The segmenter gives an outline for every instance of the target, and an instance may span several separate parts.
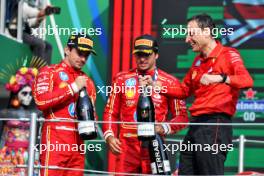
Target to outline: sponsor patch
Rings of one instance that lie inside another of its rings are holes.
[[[75,111],[75,103],[71,103],[68,107],[68,111],[70,116],[73,117],[74,117]]]
[[[137,40],[135,43],[135,46],[139,46],[140,45],[152,47],[153,45],[153,41],[146,39],[139,39],[141,40]]]
[[[48,86],[50,84],[48,83],[43,82],[41,83],[37,83],[37,87],[42,86]]]
[[[135,93],[134,89],[129,89],[125,92],[127,93],[125,94],[128,99],[134,98],[135,94]]]
[[[126,100],[126,105],[130,107],[135,105],[135,100]]]
[[[59,88],[63,88],[67,86],[69,84],[66,82],[62,82],[59,84]]]
[[[78,44],[82,44],[87,45],[93,47],[93,41],[87,38],[81,37],[82,38],[78,38]]]
[[[137,112],[135,110],[134,115],[134,121],[137,122]]]
[[[160,94],[154,94],[154,98],[158,99],[162,99],[161,98]]]
[[[62,81],[67,81],[69,79],[68,75],[64,72],[59,72],[59,76]]]
[[[197,67],[201,65],[201,61],[199,60],[197,60],[195,64],[196,68]]]
[[[38,78],[37,83],[41,83],[49,79],[45,74],[43,77]]]
[[[125,82],[125,86],[130,87],[137,85],[136,84],[136,79],[134,78],[129,78],[131,79],[127,79]]]
[[[196,79],[195,78],[197,74],[197,71],[195,69],[192,73],[192,79]]]

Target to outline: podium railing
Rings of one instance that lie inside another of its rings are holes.
[[[29,157],[27,165],[16,165],[13,167],[22,168],[27,168],[28,170],[28,176],[33,176],[34,174],[34,169],[47,168],[51,169],[64,170],[75,170],[77,169],[69,168],[64,168],[56,166],[46,166],[34,165],[35,153],[34,148],[35,150],[37,131],[37,123],[40,122],[46,121],[53,122],[61,122],[65,121],[69,122],[68,120],[57,119],[53,119],[49,120],[41,118],[38,118],[36,113],[31,113],[30,118],[20,118],[16,119],[12,118],[0,118],[0,121],[14,120],[25,121],[30,121],[30,131],[29,146],[28,150],[29,154]],[[247,138],[243,135],[239,135],[241,136],[237,139],[232,140],[233,143],[239,143],[239,149],[238,172],[243,172],[244,170],[244,166],[245,144],[248,143],[253,143],[264,144],[264,141],[245,139]],[[217,125],[248,126],[256,125],[257,126],[264,125],[263,123],[252,123],[248,124],[244,123],[233,123],[229,124],[221,123],[216,124],[212,123],[167,123],[166,121],[166,124],[173,124],[200,125]],[[99,171],[95,170],[79,169],[76,170],[81,171],[79,170],[93,173],[108,174],[114,174],[111,172]],[[172,142],[182,142],[182,140],[176,139],[168,139],[165,141]],[[118,122],[110,122],[120,124],[122,123],[131,124],[137,124],[137,122],[123,122],[118,121]],[[118,175],[119,174],[134,175],[135,173],[134,174],[126,173],[113,173]],[[97,121],[97,123],[111,123],[107,121],[106,121]],[[91,141],[102,142],[106,142],[103,140],[93,140]],[[72,120],[71,122],[75,123],[80,122],[77,120]],[[161,123],[154,123],[157,124],[163,124]],[[140,175],[146,175],[144,174],[137,174]]]

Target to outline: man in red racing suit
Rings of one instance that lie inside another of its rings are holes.
[[[94,52],[90,46],[91,39],[86,36],[79,35],[75,36],[71,36],[68,42],[68,45],[65,49],[66,58],[58,64],[45,67],[41,69],[35,81],[33,88],[33,95],[38,108],[43,111],[44,119],[61,119],[65,122],[44,122],[42,130],[40,153],[41,154],[40,158],[42,166],[54,166],[70,168],[84,169],[84,152],[82,147],[84,147],[83,141],[80,139],[77,128],[77,124],[72,122],[66,122],[76,119],[75,110],[76,102],[78,98],[78,92],[82,87],[86,87],[88,93],[94,105],[96,98],[96,90],[93,81],[80,70],[85,63],[89,54]],[[83,171],[57,170],[46,169],[41,169],[41,175],[83,175]],[[86,50],[79,49],[82,47],[88,49]],[[84,40],[80,45],[80,39]]]
[[[115,172],[142,173],[151,173],[148,149],[141,146],[142,142],[139,141],[137,137],[137,125],[125,123],[126,122],[137,122],[136,111],[139,95],[140,75],[144,74],[144,77],[149,77],[161,82],[163,85],[170,84],[174,82],[179,82],[177,79],[161,70],[157,69],[155,65],[155,61],[158,55],[156,50],[151,48],[149,52],[145,50],[140,50],[135,52],[137,60],[137,68],[130,71],[118,73],[112,84],[112,88],[113,90],[109,98],[105,108],[103,117],[104,121],[120,121],[125,122],[120,124],[110,123],[104,123],[103,127],[104,137],[110,148],[111,152],[117,155]],[[156,92],[152,89],[151,95],[155,108],[155,114],[156,122],[188,122],[185,103],[183,100],[175,99]],[[156,126],[156,132],[162,135],[172,134],[184,128],[187,125],[175,125],[163,124]],[[144,35],[136,39],[136,44],[138,40],[145,40],[154,43],[156,42],[152,36]],[[140,60],[153,67],[145,69],[145,65],[140,63]],[[172,116],[171,120],[167,120],[168,110],[170,110]],[[166,86],[164,86],[162,91],[166,91]],[[119,129],[119,134],[116,133]],[[143,45],[144,45],[144,41],[142,41]],[[126,90],[121,90],[123,88]],[[109,161],[109,163],[113,161]]]

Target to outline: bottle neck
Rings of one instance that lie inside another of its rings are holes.
[[[81,89],[79,93],[79,96],[82,97],[86,96],[87,94],[86,88],[85,87]]]

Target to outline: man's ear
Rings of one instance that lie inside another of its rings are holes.
[[[70,54],[70,50],[69,47],[65,47],[64,50],[66,56],[68,56]]]
[[[156,55],[155,53],[155,59],[157,60],[159,56],[158,52]]]

